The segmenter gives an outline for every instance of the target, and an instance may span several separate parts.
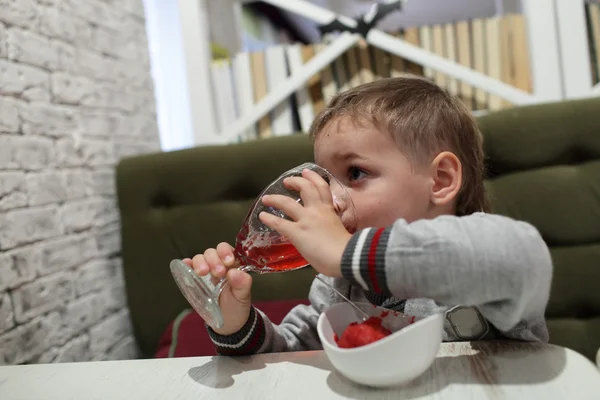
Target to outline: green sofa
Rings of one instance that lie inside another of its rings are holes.
[[[486,183],[495,212],[528,221],[538,227],[551,249],[554,262],[554,276],[547,316],[551,342],[571,348],[592,359],[600,346],[600,99],[591,99],[510,109],[478,118],[485,140],[489,179]],[[172,279],[168,266],[171,259],[191,256],[222,241],[233,241],[248,208],[261,189],[284,170],[312,159],[312,146],[305,135],[298,134],[228,146],[207,146],[166,153],[145,155],[122,160],[117,169],[117,187],[122,226],[122,251],[127,294],[135,336],[145,357],[151,357],[166,326],[188,305]],[[309,268],[289,273],[254,276],[253,298],[258,301],[306,298],[314,271]]]

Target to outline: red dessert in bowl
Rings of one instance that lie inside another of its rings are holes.
[[[382,320],[380,317],[373,316],[362,322],[352,322],[344,331],[341,337],[338,337],[335,333],[334,338],[337,344],[341,348],[354,348],[370,344],[390,335],[391,331],[382,326]]]
[[[433,362],[441,344],[443,335],[443,316],[438,314],[424,318],[417,317],[392,311],[366,303],[356,303],[357,306],[368,314],[370,318],[366,319],[348,303],[344,302],[334,305],[323,311],[318,320],[317,329],[324,350],[332,364],[342,375],[357,383],[369,386],[380,387],[396,385],[412,380],[427,370]]]

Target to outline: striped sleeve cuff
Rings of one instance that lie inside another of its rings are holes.
[[[210,338],[216,347],[217,353],[221,355],[238,356],[256,354],[263,344],[265,340],[265,324],[263,319],[259,312],[252,306],[250,312],[249,318],[243,327],[237,332],[231,335],[218,335],[212,328],[207,327]]]
[[[341,271],[343,276],[347,279],[359,285],[365,290],[371,290],[379,294],[390,295],[387,283],[385,271],[385,257],[391,229],[391,228],[369,228],[356,232],[352,237],[343,253],[341,265]]]

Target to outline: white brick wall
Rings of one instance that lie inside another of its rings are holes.
[[[0,131],[11,133],[19,132],[19,127],[20,123],[19,119],[18,104],[14,99],[8,98],[0,98]]]
[[[6,25],[0,22],[0,57],[2,57],[6,58],[8,55],[8,50],[6,36]]]
[[[120,226],[114,178],[115,166],[121,157],[160,150],[147,47],[142,0],[0,0],[0,364],[55,362],[133,358],[138,355],[127,308],[120,254]]]
[[[0,95],[16,95],[26,100],[39,100],[47,102],[50,100],[50,84],[49,73],[39,68],[6,60],[0,57]],[[0,41],[0,48],[3,46]]]

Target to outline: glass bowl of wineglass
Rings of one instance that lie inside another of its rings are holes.
[[[240,230],[237,234],[234,255],[241,270],[260,274],[292,271],[308,266],[307,262],[286,237],[268,227],[261,222],[258,215],[264,211],[289,220],[290,218],[280,210],[265,206],[261,200],[264,195],[271,194],[285,195],[302,204],[299,192],[286,188],[283,182],[285,178],[300,175],[305,168],[317,173],[330,185],[335,209],[347,230],[352,233],[356,228],[356,216],[354,206],[348,193],[342,184],[327,170],[313,163],[305,163],[289,170],[282,174],[264,189],[250,208]],[[199,315],[213,328],[221,328],[223,324],[223,316],[219,306],[219,297],[227,282],[226,278],[215,281],[211,274],[200,276],[181,260],[175,259],[170,262],[170,269],[174,279],[185,298]]]

